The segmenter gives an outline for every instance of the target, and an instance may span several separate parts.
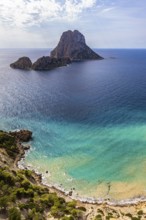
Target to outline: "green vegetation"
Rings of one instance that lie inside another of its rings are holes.
[[[130,218],[132,218],[132,215],[130,213],[126,213],[128,214],[124,215]]]
[[[19,152],[19,150],[16,144],[16,142],[15,137],[10,135],[10,134],[6,132],[0,131],[0,148],[4,148],[9,156],[14,159]]]
[[[32,220],[45,220],[53,217],[57,219],[64,220],[80,220],[85,219],[84,212],[86,211],[86,207],[78,207],[76,201],[66,202],[64,198],[59,197],[56,193],[51,193],[48,188],[42,185],[38,184],[39,176],[36,180],[36,175],[33,171],[16,169],[14,166],[14,162],[18,154],[20,154],[17,141],[19,141],[13,136],[6,132],[0,131],[0,194],[0,215],[5,216],[6,219],[13,220],[25,220],[23,219]],[[119,213],[112,209],[108,210],[97,209],[97,214],[94,220],[103,220],[101,219],[109,220],[113,218],[119,219]],[[139,210],[135,215],[120,213],[124,216],[128,216],[130,220],[140,220],[144,214],[142,210]],[[9,159],[9,163],[4,162]]]
[[[20,211],[16,208],[15,207],[10,209],[9,210],[8,212],[9,220],[21,220],[21,215]]]
[[[142,213],[143,215],[143,211],[139,211],[138,214],[139,212],[139,216],[137,217],[133,216],[129,213],[128,213],[124,216],[128,216],[131,220],[140,220],[141,218]]]
[[[16,170],[12,167],[5,166],[0,166],[0,214],[4,214],[10,220],[19,220],[23,219],[32,220],[43,220],[47,219],[47,216],[50,215],[56,218],[63,220],[77,220],[82,218],[83,212],[86,209],[83,207],[77,207],[76,203],[75,201],[67,202],[63,199],[65,198],[58,197],[56,193],[50,193],[48,188],[38,185],[35,179],[35,175],[32,171],[26,170]],[[12,136],[5,132],[0,131],[0,148],[5,149],[9,156],[14,160],[16,156],[19,152],[19,148],[17,148],[17,143],[16,138]]]
[[[104,215],[103,211],[100,209],[99,209],[96,211],[102,215]]]
[[[95,218],[94,220],[102,220],[102,217],[99,213]]]
[[[13,212],[13,216],[17,216],[17,220],[20,219],[19,210],[23,213],[25,213],[25,217],[29,220],[34,219],[45,219],[45,211],[51,212],[49,213],[56,218],[62,218],[64,217],[68,219],[79,219],[82,215],[83,211],[85,211],[82,207],[76,208],[76,202],[66,202],[62,197],[58,197],[56,193],[49,193],[49,190],[45,187],[39,186],[30,182],[26,176],[24,171],[14,172],[7,167],[3,168],[0,168],[0,180],[1,178],[0,185],[0,211],[4,211],[9,217]],[[14,209],[9,207],[17,207]],[[8,219],[16,219],[12,217]]]
[[[142,216],[143,215],[143,211],[141,210],[136,213],[140,216]]]

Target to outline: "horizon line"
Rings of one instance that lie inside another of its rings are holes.
[[[119,48],[121,47],[117,48],[119,47],[106,47],[108,48],[104,47],[90,47],[93,49],[146,49],[146,47],[141,48],[143,47],[125,47]],[[43,47],[0,47],[0,49],[53,49],[55,48]]]

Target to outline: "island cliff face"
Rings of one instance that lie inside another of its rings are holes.
[[[86,45],[85,37],[78,31],[76,30],[72,31],[70,30],[63,33],[57,46],[54,50],[51,51],[51,57],[58,58],[68,57],[69,58],[73,61],[84,60],[94,60],[103,59],[102,57],[97,54],[91,49]]]

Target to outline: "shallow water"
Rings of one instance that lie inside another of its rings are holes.
[[[98,50],[99,54],[106,58],[104,60],[76,63],[47,72],[24,71],[14,70],[9,67],[9,63],[21,56],[28,56],[33,60],[43,55],[48,55],[50,50],[38,49],[15,49],[8,50],[0,49],[0,129],[8,130],[25,128],[32,130],[34,139],[31,143],[32,147],[26,158],[25,163],[43,173],[46,182],[68,190],[75,187],[74,196],[101,198],[110,198],[115,200],[119,200],[137,197],[145,194],[146,178],[145,174],[146,162],[146,67],[145,63],[146,57],[146,50]]]

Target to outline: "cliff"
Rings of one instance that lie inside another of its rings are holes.
[[[51,51],[51,57],[56,58],[60,58],[67,57],[71,59],[72,61],[85,60],[94,60],[103,59],[102,57],[97,54],[91,49],[86,45],[85,36],[78,31],[76,30],[72,31],[70,30],[63,33],[57,46],[54,50]]]

